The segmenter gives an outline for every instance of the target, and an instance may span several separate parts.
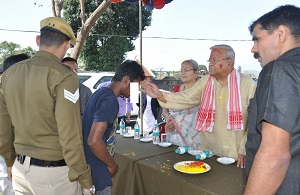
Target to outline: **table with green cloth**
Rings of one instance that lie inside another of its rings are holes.
[[[112,194],[115,195],[127,195],[131,194],[130,187],[132,180],[135,167],[137,161],[161,154],[174,152],[177,147],[176,146],[172,146],[164,148],[157,145],[155,145],[151,142],[144,143],[139,140],[136,140],[132,138],[126,138],[118,134],[117,135],[115,149],[115,153],[114,158],[119,167],[118,173],[116,175],[113,179]]]
[[[118,136],[117,138],[115,159],[119,166],[119,171],[113,181],[113,185],[112,189],[113,195],[159,195],[164,194],[164,195],[203,194],[239,195],[243,193],[244,187],[244,169],[238,168],[236,167],[236,163],[229,165],[224,165],[217,162],[217,157],[215,156],[202,161],[211,166],[211,170],[205,173],[197,174],[187,174],[176,171],[173,167],[175,163],[183,161],[192,161],[196,160],[195,157],[189,154],[176,154],[174,151],[178,146],[172,146],[165,148],[149,143],[143,143],[132,138],[125,138]]]

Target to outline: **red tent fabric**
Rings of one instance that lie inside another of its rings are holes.
[[[162,9],[165,5],[165,0],[154,0],[154,8],[158,9]]]
[[[140,0],[125,0],[126,2],[130,2],[130,3],[134,2],[138,2]]]
[[[162,9],[165,5],[166,4],[167,4],[173,1],[174,0],[142,0],[143,3],[147,9],[152,10],[155,8],[156,9]],[[130,3],[137,2],[140,0],[123,0]],[[121,0],[110,0],[114,3],[117,3],[123,1]]]

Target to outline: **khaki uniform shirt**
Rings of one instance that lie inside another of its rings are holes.
[[[255,92],[256,86],[253,80],[249,77],[241,73],[240,78],[241,83],[240,88],[242,103],[243,124],[244,130],[234,131],[230,130],[226,130],[227,118],[227,107],[229,91],[228,90],[228,85],[222,86],[217,80],[213,78],[216,98],[215,101],[216,113],[214,126],[212,132],[204,132],[200,133],[201,139],[201,149],[213,149],[216,155],[225,155],[237,159],[238,154],[246,154],[245,147],[246,140],[247,134],[247,122],[248,112],[247,108],[249,104],[249,100],[253,97]],[[164,92],[164,96],[167,101],[166,103],[160,102],[161,106],[167,108],[176,110],[180,110],[190,108],[199,105],[203,96],[205,88],[208,78],[208,76],[206,76],[201,79],[191,88],[182,92],[169,94],[165,93]]]
[[[2,75],[0,85],[0,153],[5,159],[8,166],[12,166],[14,159],[12,156],[11,140],[12,124],[15,131],[15,137],[14,146],[17,154],[21,154],[43,160],[54,161],[64,159],[69,167],[69,177],[70,181],[78,181],[85,188],[89,188],[92,184],[90,168],[86,163],[82,140],[82,130],[79,104],[78,79],[68,66],[62,64],[56,56],[50,53],[42,51],[38,51],[31,59],[16,64],[11,67]]]

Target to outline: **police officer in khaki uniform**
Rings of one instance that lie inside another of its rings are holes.
[[[40,26],[41,27],[40,34],[36,39],[39,50],[31,59],[23,61],[5,71],[1,78],[0,87],[0,153],[5,159],[7,166],[12,168],[12,176],[13,188],[17,194],[35,194],[52,195],[59,194],[74,195],[89,194],[93,193],[91,174],[90,167],[86,164],[82,141],[81,124],[81,120],[79,108],[79,103],[78,80],[76,75],[71,71],[69,67],[61,63],[66,51],[70,48],[70,43],[75,44],[76,39],[69,24],[61,18],[55,17],[50,17],[41,21]],[[11,142],[12,126],[14,127],[15,133],[14,146],[18,157],[13,156],[13,148],[11,148]],[[82,193],[81,185],[84,190]]]

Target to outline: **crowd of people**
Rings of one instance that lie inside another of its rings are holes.
[[[75,44],[76,39],[71,27],[65,20],[57,17],[50,17],[42,20],[40,24],[40,34],[35,38],[39,49],[31,58],[25,54],[11,56],[4,61],[0,84],[0,190],[4,193],[12,188],[15,194],[86,194],[107,195],[111,194],[112,179],[118,172],[119,167],[114,158],[118,117],[124,117],[128,122],[130,115],[130,82],[140,82],[142,91],[143,113],[148,112],[154,116],[150,120],[152,126],[157,116],[157,110],[160,106],[164,108],[163,115],[167,120],[165,128],[167,133],[172,133],[171,142],[180,146],[185,145],[198,149],[212,149],[215,155],[233,157],[237,162],[237,167],[245,169],[246,175],[245,194],[300,194],[300,175],[299,170],[300,144],[297,140],[300,136],[300,111],[298,107],[300,87],[300,8],[290,5],[283,5],[265,14],[253,22],[249,27],[254,43],[251,51],[262,67],[257,85],[251,78],[235,69],[235,52],[231,46],[222,44],[212,46],[209,58],[209,74],[199,78],[199,67],[197,62],[193,60],[182,61],[180,74],[183,84],[174,88],[173,93],[163,92],[146,78],[142,66],[135,61],[128,60],[119,65],[117,70],[111,81],[105,84],[93,93],[79,84],[77,76],[78,68],[76,59],[64,57],[71,44]],[[125,109],[126,102],[129,107]]]

